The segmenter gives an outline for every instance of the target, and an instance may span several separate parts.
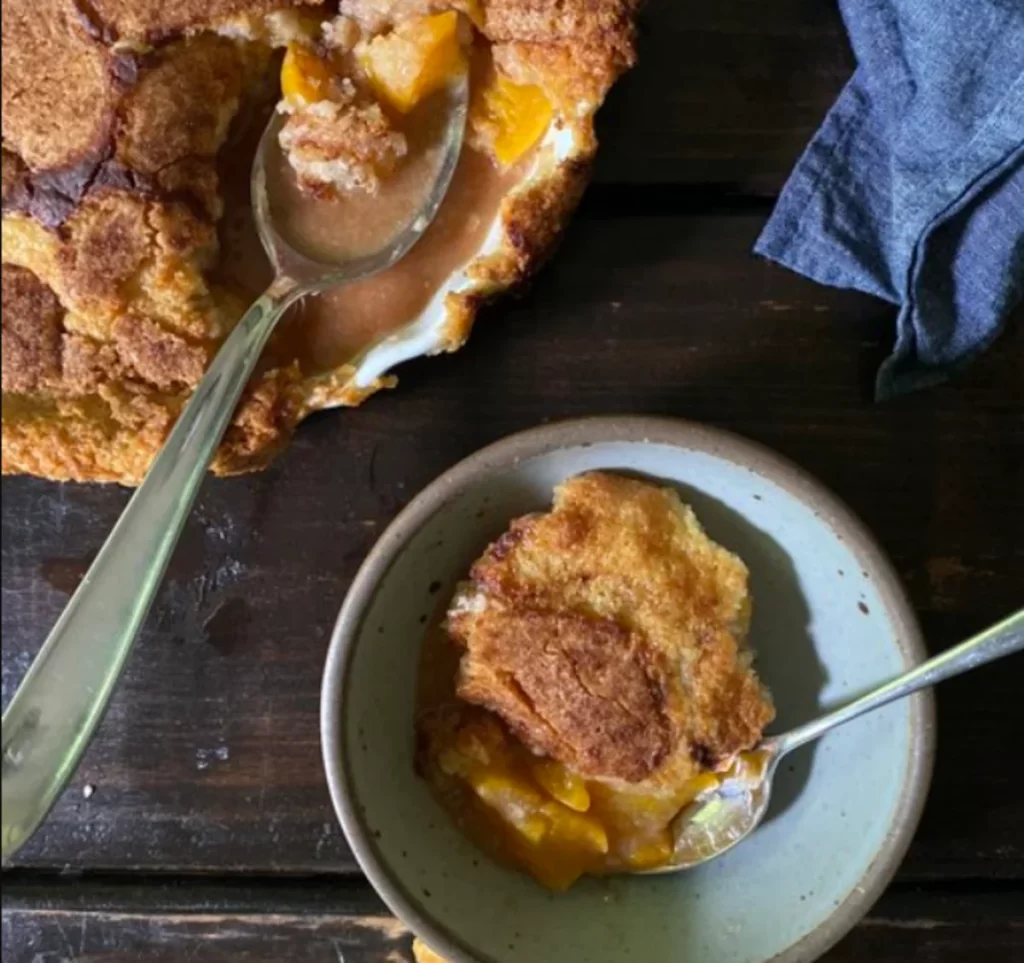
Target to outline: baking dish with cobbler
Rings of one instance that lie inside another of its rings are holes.
[[[424,241],[397,267],[373,279],[304,303],[276,335],[242,401],[212,467],[222,475],[261,468],[285,446],[299,422],[315,410],[358,403],[395,380],[390,369],[411,357],[455,350],[464,344],[481,303],[525,279],[547,257],[581,195],[597,145],[592,120],[609,87],[634,60],[634,0],[345,0],[337,4],[273,0],[140,0],[3,0],[3,471],[61,480],[139,482],[219,346],[270,274],[252,227],[246,183],[258,131],[275,104],[287,114],[281,141],[302,186],[315,193],[397,177],[416,149],[407,120],[461,59],[471,72],[471,103],[467,142],[449,197]]]

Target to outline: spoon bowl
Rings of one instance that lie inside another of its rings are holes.
[[[278,141],[286,116],[275,110],[261,137],[252,169],[251,194],[255,219],[261,243],[271,262],[277,278],[291,277],[310,289],[310,293],[320,292],[372,276],[391,267],[403,258],[429,228],[446,196],[459,161],[468,113],[469,93],[468,73],[460,73],[439,95],[444,101],[445,123],[440,135],[440,157],[435,177],[421,207],[383,249],[339,263],[325,261],[304,251],[283,232],[275,216],[270,187],[270,164],[280,149]]]
[[[659,875],[692,869],[727,852],[746,838],[763,820],[770,804],[773,781],[781,757],[776,740],[764,740],[756,751],[762,758],[759,775],[755,781],[723,786],[686,807],[674,821],[675,858],[672,864],[642,872],[636,875]]]

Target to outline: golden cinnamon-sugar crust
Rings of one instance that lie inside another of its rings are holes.
[[[382,178],[392,173],[408,150],[404,136],[394,130],[379,104],[359,103],[354,97],[346,102],[322,101],[291,114],[281,130],[280,142],[304,191],[330,199],[338,189],[374,194],[379,191]],[[332,169],[330,178],[324,175],[324,166]]]
[[[113,120],[113,107],[116,96],[112,74],[113,55],[84,30],[71,3],[60,0],[5,0],[2,7],[3,35],[3,56],[2,115],[4,144],[34,169],[60,168],[99,153],[105,145]]]
[[[61,361],[61,327],[63,312],[59,301],[52,291],[30,272],[6,263],[2,268],[2,317],[3,345],[2,360],[3,384],[16,392],[32,391],[59,374]]]
[[[217,272],[225,254],[217,229],[225,208],[222,169],[228,157],[242,170],[232,126],[276,90],[275,63],[261,19],[295,8],[322,9],[312,0],[3,0],[3,256],[4,270],[3,471],[66,480],[138,483],[217,348],[241,316],[252,293],[231,289]],[[456,350],[466,339],[481,303],[531,274],[550,252],[583,189],[594,149],[591,114],[618,73],[632,62],[632,2],[602,0],[342,0],[341,8],[360,3],[384,17],[405,16],[412,7],[470,9],[508,72],[550,88],[552,98],[579,101],[558,120],[576,131],[580,148],[537,181],[506,200],[501,212],[507,236],[497,250],[471,264],[468,274],[481,283],[476,292],[448,295],[443,350]],[[219,474],[259,469],[281,450],[302,418],[323,407],[357,404],[395,379],[356,384],[351,363],[326,373],[306,371],[290,356],[271,355],[251,384],[213,467]]]
[[[457,683],[459,698],[495,711],[519,738],[537,754],[552,757],[581,775],[647,792],[678,785],[702,772],[726,767],[738,753],[755,745],[774,713],[770,699],[754,672],[744,642],[750,611],[747,570],[741,560],[708,538],[689,507],[670,489],[614,474],[592,473],[570,479],[557,489],[552,511],[519,519],[481,557],[448,614],[447,631],[464,648]]]
[[[641,0],[487,0],[483,5],[485,32],[495,42],[511,41],[554,43],[568,43],[580,38],[596,46],[611,50],[628,45],[632,36],[632,22]]]
[[[76,0],[76,6],[83,21],[91,32],[107,39],[148,41],[154,43],[188,31],[201,30],[230,23],[237,18],[259,18],[274,11],[314,3],[318,0],[91,0],[87,3]]]

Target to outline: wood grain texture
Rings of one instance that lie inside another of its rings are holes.
[[[74,883],[5,887],[2,950],[6,963],[87,960],[91,963],[112,963],[129,959],[146,963],[221,963],[409,963],[411,937],[365,887],[324,880],[318,883],[273,884],[266,886],[209,883],[163,884],[76,887]],[[1024,954],[1024,891],[1002,888],[955,893],[899,888],[890,891],[849,935],[821,959],[826,963],[904,963],[908,960],[940,960],[944,963],[1018,963]]]
[[[324,413],[303,427],[286,455],[263,475],[206,484],[161,597],[107,717],[76,779],[41,832],[16,859],[21,866],[152,871],[340,872],[354,868],[329,806],[320,765],[317,724],[319,680],[330,629],[349,581],[370,546],[402,504],[446,467],[482,445],[542,421],[603,412],[639,412],[685,416],[736,430],[779,449],[832,486],[875,531],[903,574],[936,651],[1018,607],[1024,576],[1024,341],[1019,324],[955,384],[880,407],[871,400],[870,379],[891,338],[892,308],[863,296],[824,289],[748,254],[762,218],[742,215],[625,216],[592,204],[573,229],[562,253],[527,298],[488,309],[463,353],[408,365],[399,388],[354,411]],[[940,749],[934,789],[922,827],[905,865],[904,878],[1024,877],[1024,784],[1020,767],[1006,765],[1006,747],[1021,744],[1024,659],[944,685],[940,695]],[[127,496],[121,490],[8,479],[3,498],[3,667],[6,698],[116,518]]]
[[[253,963],[406,963],[411,960],[409,933],[385,909],[365,884],[334,880],[320,886],[222,884],[188,880],[176,884],[127,882],[119,885],[51,883],[5,885],[2,946],[4,960],[32,963],[87,960],[96,963],[130,960],[173,963],[196,960]]]
[[[774,195],[854,68],[854,63],[834,0],[777,0],[771,4],[755,0],[649,0],[641,16],[639,65],[614,88],[598,122],[602,146],[597,172],[599,181],[620,183],[695,184],[748,195]]]

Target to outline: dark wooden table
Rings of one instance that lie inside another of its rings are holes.
[[[289,451],[262,476],[208,483],[200,496],[160,601],[82,768],[43,829],[4,872],[3,952],[15,961],[111,960],[365,963],[408,960],[408,936],[362,881],[330,809],[318,754],[318,687],[329,631],[350,579],[377,535],[411,495],[459,458],[513,430],[598,411],[680,415],[733,429],[775,447],[817,475],[866,519],[896,562],[937,652],[1024,602],[1024,341],[1020,321],[957,383],[880,407],[871,400],[872,375],[892,342],[894,310],[865,296],[822,288],[751,256],[751,245],[789,168],[853,67],[835,5],[821,0],[653,0],[646,14],[641,65],[614,93],[601,119],[603,151],[597,179],[558,256],[525,298],[488,309],[468,347],[457,356],[414,363],[401,372],[402,386],[357,410],[322,414],[303,427]],[[1024,658],[946,684],[939,693],[939,749],[933,791],[919,832],[897,880],[864,922],[827,957],[828,961],[1010,963],[1024,958]],[[7,479],[3,484],[3,693],[5,702],[128,498],[124,490]]]

